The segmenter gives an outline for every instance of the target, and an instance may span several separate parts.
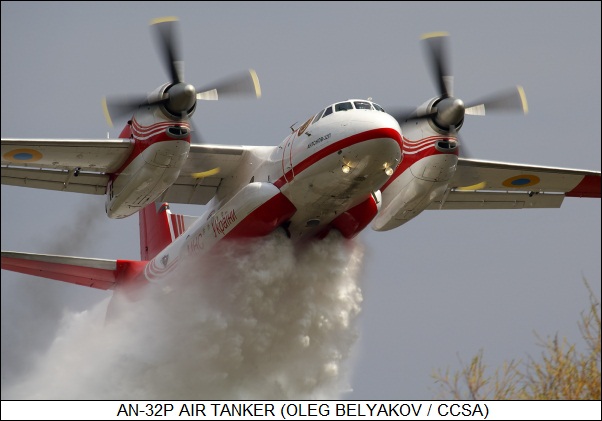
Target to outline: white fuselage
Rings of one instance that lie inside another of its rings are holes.
[[[272,183],[294,205],[297,210],[286,227],[292,239],[309,237],[323,230],[339,215],[369,198],[372,194],[378,191],[389,178],[401,160],[401,139],[399,123],[387,113],[373,109],[350,109],[333,113],[316,121],[313,116],[275,147],[253,149],[247,154],[236,186],[225,184],[224,193],[218,189],[216,196],[210,204],[208,214],[219,208],[250,181]]]
[[[224,180],[213,199],[208,203],[206,212],[148,264],[144,276],[149,280],[163,279],[163,275],[175,269],[181,257],[204,254],[223,238],[231,238],[264,235],[279,227],[284,227],[292,240],[311,238],[338,226],[332,223],[352,208],[373,200],[375,195],[395,171],[401,159],[401,136],[398,122],[387,113],[373,109],[351,109],[333,113],[312,123],[314,116],[283,140],[279,146],[250,148],[245,154],[236,174]],[[357,207],[352,217],[365,223],[347,233],[355,236],[377,213],[370,213],[371,206]]]

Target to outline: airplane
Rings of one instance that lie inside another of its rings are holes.
[[[448,57],[448,33],[432,33],[422,37],[438,93],[418,107],[386,109],[370,99],[347,99],[329,104],[295,128],[276,146],[235,146],[204,143],[191,120],[198,102],[262,95],[255,71],[245,72],[199,88],[184,81],[184,62],[177,47],[177,18],[160,18],[151,22],[170,80],[149,94],[132,98],[112,97],[103,99],[103,108],[110,125],[115,119],[129,117],[118,139],[1,139],[1,182],[8,185],[105,196],[105,210],[108,218],[119,219],[139,214],[140,260],[104,259],[2,251],[1,269],[125,294],[161,284],[170,273],[176,272],[185,258],[196,258],[209,252],[222,240],[261,237],[280,229],[295,244],[323,238],[334,229],[350,240],[369,226],[377,232],[398,228],[426,210],[559,208],[565,197],[601,198],[601,172],[594,171],[479,160],[466,156],[459,133],[467,115],[483,116],[494,112],[527,112],[526,94],[520,86],[466,104],[455,95]],[[205,205],[205,212],[199,217],[172,213],[169,203]]]

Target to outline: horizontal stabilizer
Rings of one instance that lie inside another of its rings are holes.
[[[94,288],[104,290],[114,289],[118,283],[133,280],[144,267],[147,262],[143,261],[115,260],[88,258],[30,253],[1,251],[1,268],[7,270],[61,281]]]

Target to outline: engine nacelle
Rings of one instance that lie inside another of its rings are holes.
[[[445,194],[449,181],[455,172],[458,156],[451,154],[440,154],[423,158],[401,174],[382,192],[382,200],[381,209],[372,224],[372,228],[377,231],[385,231],[398,227],[416,216],[429,206],[432,202],[441,198]]]
[[[108,182],[105,209],[109,217],[119,219],[132,215],[147,205],[157,200],[162,193],[176,181],[185,162],[191,145],[185,140],[171,140],[152,144],[139,155],[116,177]]]

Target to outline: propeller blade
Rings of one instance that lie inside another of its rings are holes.
[[[210,85],[196,89],[197,93],[197,99],[202,100],[214,100],[233,97],[250,96],[257,98],[261,98],[261,91],[257,75],[255,71],[251,69],[248,71],[230,76]]]
[[[451,69],[450,62],[448,58],[448,38],[449,34],[444,32],[436,32],[423,35],[422,39],[425,43],[427,54],[430,61],[430,66],[438,91],[439,95],[445,98],[453,96],[453,77],[451,73]]]
[[[109,98],[105,97],[102,98],[102,106],[105,117],[109,126],[113,127],[113,119],[119,119],[131,116],[133,113],[139,106],[148,104],[147,96],[113,96]]]
[[[517,86],[491,95],[479,101],[475,101],[475,102],[466,106],[466,114],[473,115],[484,115],[489,112],[513,112],[518,111],[527,114],[528,110],[528,106],[524,90],[521,86]]]
[[[395,107],[393,108],[388,108],[387,112],[397,120],[401,124],[404,122],[415,120],[419,120],[432,117],[437,111],[427,114],[418,115],[416,108],[410,107]]]
[[[464,186],[456,187],[456,190],[463,191],[470,191],[483,190],[487,187],[487,183],[484,181],[482,181],[475,184],[468,186]]]
[[[104,114],[108,124],[112,127],[113,125],[113,119],[120,119],[125,117],[129,118],[140,106],[155,106],[167,102],[169,99],[169,95],[162,99],[151,102],[148,100],[147,96],[138,95],[122,96],[111,96],[110,98],[104,97],[102,99],[102,105]]]
[[[216,167],[207,171],[192,173],[191,176],[196,179],[200,179],[212,176],[217,174],[221,171],[220,167]]]
[[[155,28],[162,54],[162,60],[167,68],[170,78],[173,83],[180,83],[184,81],[184,62],[181,58],[180,54],[178,50],[178,44],[176,27],[178,20],[176,17],[164,17],[151,20],[151,26]]]

